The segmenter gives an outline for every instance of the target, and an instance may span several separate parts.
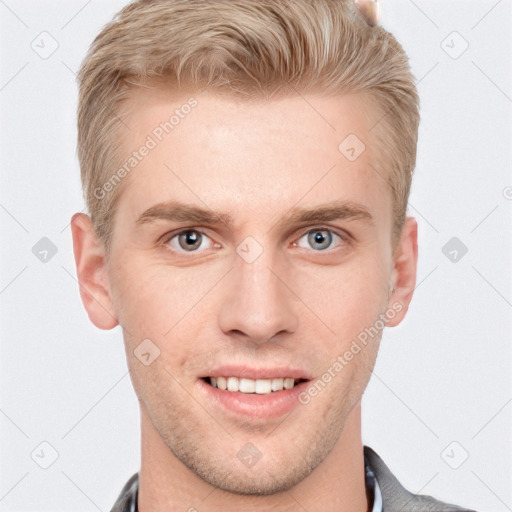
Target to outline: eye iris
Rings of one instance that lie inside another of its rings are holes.
[[[200,246],[200,233],[193,231],[187,231],[179,235],[179,244],[183,249],[188,250],[196,248]],[[181,242],[185,239],[185,245]]]
[[[323,245],[322,249],[328,247],[332,240],[332,234],[327,230],[317,230],[309,233],[308,241],[313,247],[315,244],[319,244]],[[324,235],[326,232],[327,236]],[[326,239],[327,243],[324,241]]]

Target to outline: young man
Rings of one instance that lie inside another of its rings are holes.
[[[465,509],[406,491],[373,450],[361,443],[361,398],[373,370],[384,325],[395,326],[405,317],[416,283],[417,223],[406,211],[416,152],[420,105],[405,53],[393,36],[375,23],[375,6],[343,0],[140,0],[127,5],[94,41],[79,73],[78,152],[89,215],[77,214],[72,219],[74,250],[82,300],[92,322],[102,330],[122,326],[130,374],[141,408],[141,468],[124,487],[112,511],[310,511],[335,512],[455,511]]]

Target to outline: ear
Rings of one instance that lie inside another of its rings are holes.
[[[394,259],[394,266],[391,281],[391,290],[388,301],[388,306],[398,313],[386,322],[387,326],[392,327],[398,325],[404,318],[413,295],[416,283],[417,265],[418,252],[417,239],[417,222],[415,218],[411,217],[407,217],[405,221],[400,239],[395,250]]]
[[[77,276],[79,282],[81,298],[90,320],[98,328],[107,330],[115,327],[118,323],[110,297],[110,287],[108,281],[106,259],[103,243],[99,239],[93,227],[90,217],[81,213],[73,215],[71,222],[73,245]]]

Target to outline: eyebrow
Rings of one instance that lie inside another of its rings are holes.
[[[374,219],[370,212],[364,205],[350,201],[336,200],[331,202],[321,204],[308,208],[293,207],[272,229],[279,228],[283,230],[291,226],[309,223],[319,223],[336,220],[361,220],[373,225]],[[160,220],[179,222],[188,222],[198,224],[213,225],[222,224],[232,228],[235,223],[233,216],[226,212],[218,212],[191,204],[184,203],[177,201],[169,201],[152,206],[143,212],[136,221],[137,226]]]

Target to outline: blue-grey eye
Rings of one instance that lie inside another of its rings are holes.
[[[199,248],[209,248],[204,246],[208,244],[209,238],[205,234],[195,230],[187,230],[176,234],[171,238],[168,242],[172,248],[180,252],[182,250],[186,252],[197,252],[196,250]]]
[[[298,246],[304,247],[299,242],[305,237],[307,237],[307,242],[309,246],[315,249],[322,250],[329,248],[335,236],[341,240],[343,239],[337,234],[328,229],[313,229],[303,235],[299,240]]]

